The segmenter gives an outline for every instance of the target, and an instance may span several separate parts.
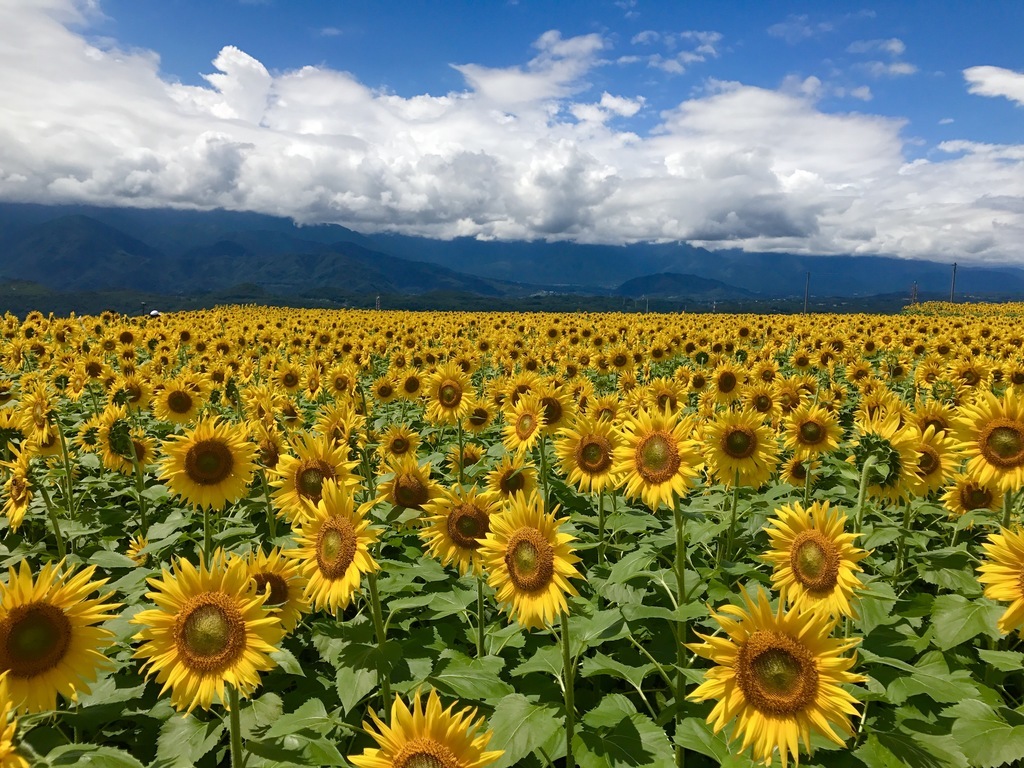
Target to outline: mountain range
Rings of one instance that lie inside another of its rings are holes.
[[[377,294],[400,295],[446,294],[507,300],[544,294],[715,301],[768,300],[802,296],[808,271],[812,295],[839,298],[903,293],[908,295],[915,281],[920,295],[948,295],[952,271],[949,263],[862,256],[824,256],[708,250],[683,243],[612,246],[559,242],[498,242],[462,238],[446,241],[387,234],[365,235],[338,225],[299,226],[289,219],[247,212],[117,208],[0,203],[0,282],[37,285],[54,292],[141,292],[166,296],[202,295],[240,288],[259,296],[345,298]],[[1024,297],[1024,269],[1014,266],[959,266],[956,276],[957,293],[996,298]]]

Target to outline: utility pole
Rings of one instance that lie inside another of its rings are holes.
[[[910,298],[910,303],[915,306],[918,302],[918,286],[917,281],[914,281],[912,285],[911,295]]]
[[[807,314],[808,308],[809,289],[810,275],[811,275],[810,270],[806,272],[805,286],[804,299],[803,310],[803,314]]]
[[[954,262],[952,272],[952,280],[950,294],[950,304],[954,302],[955,285],[956,279],[957,264],[958,263]]]

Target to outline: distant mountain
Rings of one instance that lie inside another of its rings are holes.
[[[692,274],[662,273],[632,279],[622,284],[616,291],[616,295],[634,298],[690,299],[694,298],[719,300],[748,298],[754,296],[753,292],[715,280],[700,277]]]

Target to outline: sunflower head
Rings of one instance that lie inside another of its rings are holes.
[[[424,525],[419,534],[432,556],[440,560],[443,565],[455,564],[462,576],[472,571],[477,574],[482,573],[483,563],[480,554],[480,547],[490,529],[490,517],[499,509],[497,496],[490,492],[480,493],[474,486],[467,489],[456,487],[445,491],[424,507]]]
[[[175,493],[199,508],[223,509],[226,504],[244,497],[255,469],[254,457],[255,447],[247,439],[244,429],[215,419],[201,421],[194,429],[179,436],[171,435],[162,447],[166,456],[161,465],[161,476]]]

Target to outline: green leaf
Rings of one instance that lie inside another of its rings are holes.
[[[936,597],[932,609],[932,623],[935,629],[935,645],[943,650],[947,650],[980,634],[985,634],[995,639],[1001,635],[995,624],[1005,609],[985,598],[970,600],[957,594],[946,594]]]
[[[283,715],[270,727],[265,736],[272,739],[294,734],[301,730],[309,730],[319,734],[324,734],[333,726],[333,722],[327,715],[323,702],[319,699],[313,698],[301,705],[295,712]]]
[[[621,766],[642,766],[646,768],[671,768],[675,766],[674,752],[664,730],[658,726],[647,716],[636,712],[629,699],[619,694],[606,695],[599,705],[583,717],[583,727],[577,734],[573,743],[578,765],[582,768],[617,768]]]
[[[349,667],[343,667],[337,671],[336,687],[343,710],[347,714],[369,694],[376,689],[378,682],[378,675],[375,670],[365,669],[357,669]]]
[[[876,662],[893,667],[906,673],[890,683],[887,689],[888,698],[894,704],[902,704],[909,696],[924,695],[939,703],[954,703],[966,698],[977,698],[978,690],[967,670],[950,671],[946,662],[941,653],[934,651],[925,654],[914,666],[894,659],[872,656]],[[867,652],[863,653],[867,660]]]
[[[166,720],[161,727],[157,743],[157,765],[161,768],[190,768],[219,743],[225,730],[223,722],[217,720],[203,722],[190,715],[184,717],[173,716]]]
[[[683,721],[682,725],[676,735],[676,743],[690,750],[711,758],[721,765],[729,765],[738,768],[754,768],[756,764],[744,755],[732,753],[724,736],[724,731],[714,735],[711,725],[699,718],[689,717]]]
[[[464,699],[479,700],[505,697],[515,692],[512,686],[500,679],[500,673],[505,664],[504,659],[495,655],[474,659],[455,651],[445,651],[429,677],[430,682],[442,690]]]
[[[127,752],[118,749],[90,744],[77,745],[73,744],[54,748],[46,757],[50,766],[74,766],[83,765],[98,768],[143,768],[143,764]]]
[[[285,673],[300,676],[305,676],[302,667],[291,652],[286,649],[282,648],[271,653],[270,656]]]
[[[642,692],[642,684],[644,679],[655,670],[654,664],[646,663],[638,667],[628,665],[609,656],[598,652],[592,657],[584,658],[581,667],[581,677],[588,677],[604,675],[618,678],[629,682],[638,692]]]
[[[562,666],[562,657],[560,648],[553,645],[540,647],[531,658],[511,671],[512,676],[521,676],[533,672],[539,672],[549,674],[557,678],[561,676]]]
[[[987,705],[982,705],[975,716],[963,716],[954,721],[952,728],[952,734],[972,765],[978,768],[994,768],[1008,763],[1019,765],[1024,759],[1024,725],[1011,726]]]
[[[979,649],[978,652],[982,661],[1000,671],[1007,672],[1016,672],[1024,669],[1024,653],[1009,651],[1001,651],[995,650]]]
[[[488,720],[488,727],[493,730],[493,736],[488,745],[488,750],[504,750],[504,754],[491,768],[506,768],[517,765],[526,757],[540,747],[562,729],[561,717],[556,717],[554,707],[534,704],[521,694],[514,694],[504,698],[496,707],[494,713]]]
[[[856,607],[860,617],[859,624],[861,632],[867,637],[877,627],[893,623],[899,620],[899,615],[893,609],[897,600],[895,593],[890,585],[882,582],[874,582],[869,585],[866,592],[860,594]]]
[[[125,555],[115,552],[107,550],[98,550],[90,556],[88,562],[103,568],[129,568],[133,569],[137,567],[136,563]]]

